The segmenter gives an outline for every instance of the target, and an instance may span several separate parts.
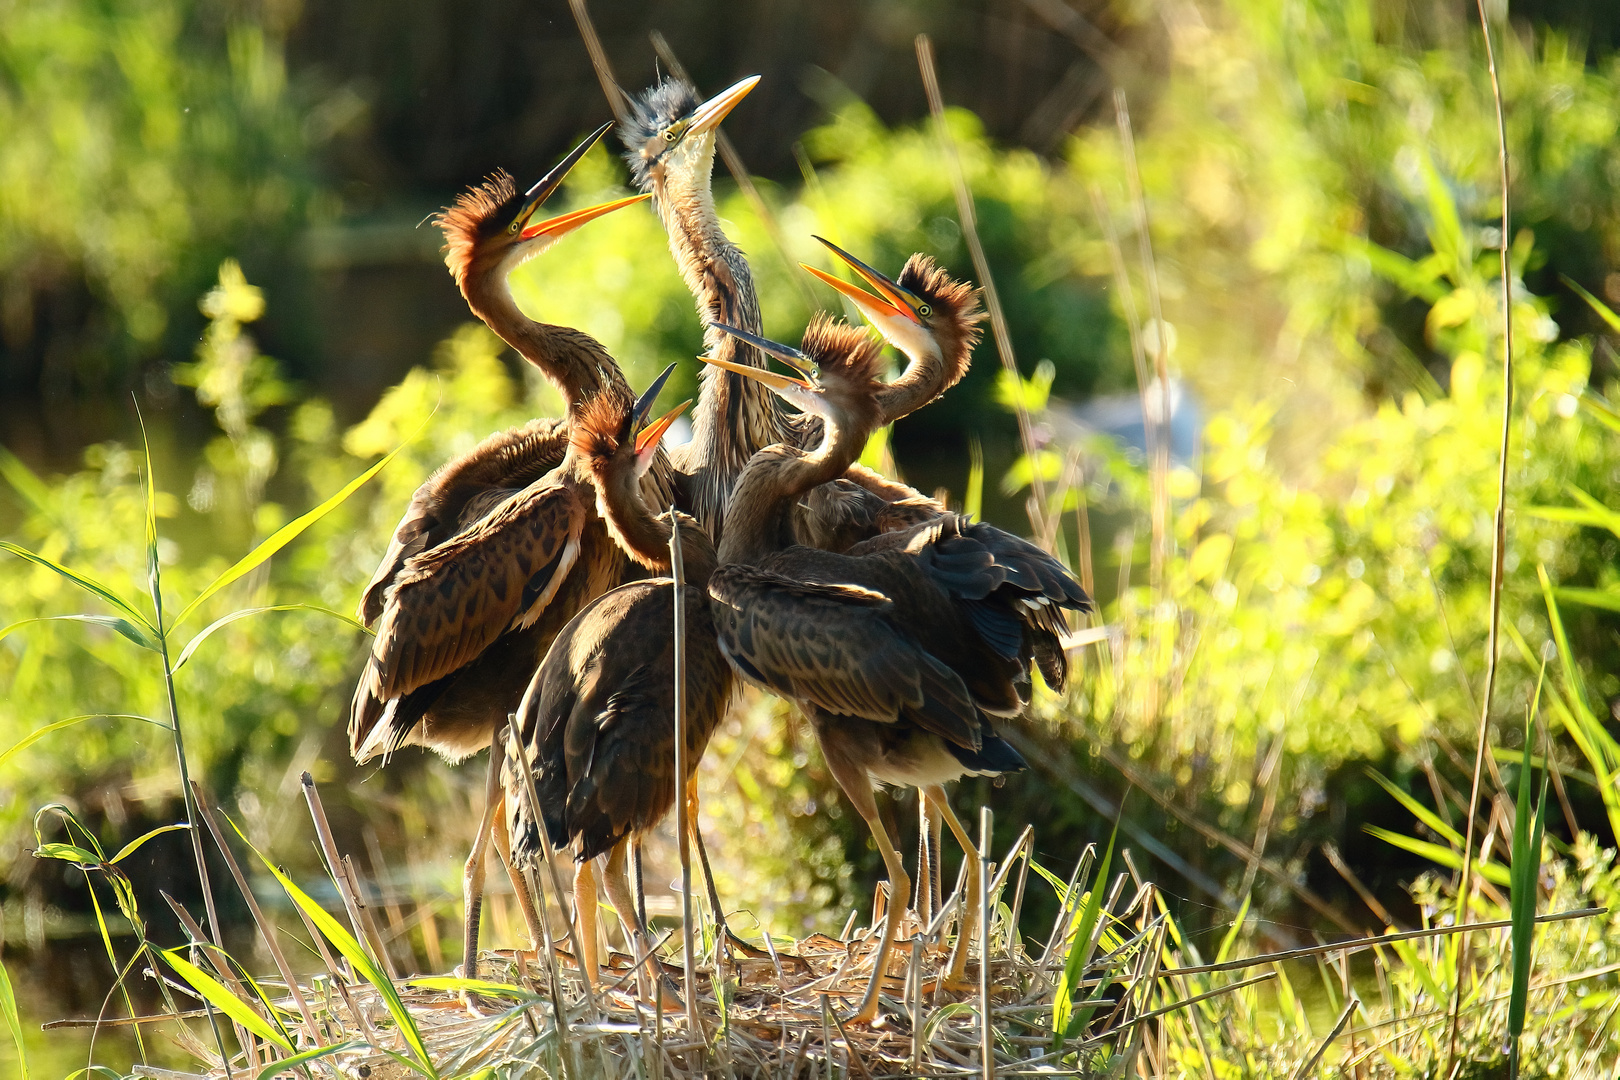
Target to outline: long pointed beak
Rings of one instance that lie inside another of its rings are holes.
[[[920,299],[893,280],[819,235],[812,237],[828,248],[881,295],[873,296],[852,285],[814,267],[801,263],[802,267],[852,300],[869,319],[901,316],[921,326]]]
[[[520,219],[525,220],[538,210],[539,206],[559,188],[568,174],[584,156],[614,125],[610,122],[597,129],[577,146],[549,172],[526,192],[526,201],[520,213]]]
[[[539,222],[525,228],[520,235],[520,240],[528,241],[543,235],[554,239],[574,230],[599,217],[650,198],[651,194],[639,194],[585,208]]]
[[[693,402],[689,399],[650,424],[636,437],[635,452],[638,457],[647,454],[655,447],[671,425],[691,406]]]
[[[814,381],[816,375],[816,363],[798,349],[787,346],[722,323],[714,322],[711,326],[756,347],[791,367],[806,379]]]
[[[740,81],[706,101],[694,111],[685,134],[689,136],[703,133],[716,127],[724,118],[760,81],[761,77],[756,75]]]
[[[792,388],[803,390],[812,388],[808,381],[779,374],[775,372],[701,354],[698,359],[704,363],[757,381],[774,390],[780,391]]]
[[[670,363],[637,400],[633,408],[633,414],[634,422],[638,428],[645,423],[656,400],[676,368],[676,364]]]

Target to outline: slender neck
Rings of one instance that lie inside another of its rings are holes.
[[[905,370],[876,396],[884,424],[892,423],[927,405],[948,389],[946,373],[950,369],[961,370],[960,365],[946,365],[939,343],[934,339],[930,337],[921,343],[906,342],[896,345],[908,360]]]
[[[461,290],[472,311],[501,338],[537,368],[557,387],[567,403],[570,418],[584,401],[610,384],[621,385],[625,382],[616,362],[595,339],[578,330],[534,321],[520,311],[509,289],[508,276],[516,263],[510,258],[481,265],[476,263],[460,281]]]
[[[673,534],[669,512],[655,515],[644,500],[640,481],[631,469],[624,468],[596,474],[598,509],[616,543],[640,565],[655,572],[668,573],[671,568],[670,541]],[[681,514],[681,547],[684,579],[688,584],[703,585],[716,567],[715,547],[693,518]]]
[[[754,564],[783,547],[789,534],[786,519],[805,492],[842,475],[856,459],[879,418],[874,414],[865,421],[825,421],[822,444],[813,452],[778,444],[764,449],[751,460],[735,485],[727,526],[718,551],[720,565],[736,563]]]
[[[760,310],[748,262],[721,229],[710,184],[713,160],[713,139],[709,136],[706,147],[683,168],[665,170],[652,184],[653,202],[668,235],[671,252],[693,297],[699,318],[705,327],[705,347],[710,355],[756,368],[766,368],[766,359],[756,348],[709,326],[719,322],[758,334],[762,333]],[[705,481],[694,494],[697,512],[704,521],[718,520],[729,500],[733,484],[754,452],[775,442],[803,445],[805,421],[783,409],[777,398],[757,382],[707,365],[700,376],[699,400],[692,413],[693,438],[678,454],[678,462],[688,474],[705,471]]]

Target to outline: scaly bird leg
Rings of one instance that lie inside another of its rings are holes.
[[[967,868],[964,909],[966,913],[959,928],[960,947],[955,950],[947,977],[948,981],[961,981],[965,969],[969,943],[975,940],[978,920],[980,916],[977,899],[982,866],[977,848],[950,806],[945,790],[941,785],[930,785],[925,792],[936,814],[948,826],[963,849]]]
[[[519,903],[531,945],[531,953],[537,958],[546,938],[540,916],[524,875],[513,863],[507,814],[503,812],[497,814],[494,822],[493,835],[497,850],[505,865]]]
[[[579,946],[583,955],[577,959],[593,991],[599,986],[597,935],[597,896],[594,860],[583,860],[576,863],[574,890],[575,920],[579,938]]]
[[[709,901],[718,929],[716,952],[717,964],[720,956],[721,942],[752,959],[771,959],[771,954],[767,951],[754,946],[737,936],[730,928],[722,909],[702,834],[697,822],[698,801],[694,785],[688,785],[689,819],[691,826],[691,835],[697,849]],[[804,959],[789,953],[777,953],[778,960],[787,961],[809,973],[813,971]]]
[[[651,971],[654,978],[667,977],[657,957],[652,954],[651,936],[635,903],[627,873],[626,853],[630,841],[621,839],[608,854],[602,882],[623,927],[626,939],[630,942],[633,956],[645,956],[644,964],[638,966],[637,977],[638,992],[643,1000],[652,1000],[652,984],[648,981],[647,972]],[[678,989],[671,980],[664,987],[664,1011],[684,1011]]]
[[[842,756],[834,752],[825,754],[830,770],[868,826],[886,865],[893,897],[904,897],[910,894],[911,882],[904,869],[903,862],[882,821],[870,783],[864,771],[843,760]],[[891,904],[874,962],[872,975],[859,1010],[848,1022],[866,1024],[876,1019],[879,1008],[879,993],[885,977],[903,902]],[[830,740],[823,739],[823,751],[830,749]]]
[[[486,804],[471,851],[464,867],[464,946],[462,974],[465,978],[476,978],[482,897],[485,880],[488,843],[498,803],[500,758],[498,748],[491,751],[490,768],[485,790]]]

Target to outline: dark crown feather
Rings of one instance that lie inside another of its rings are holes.
[[[956,384],[965,374],[974,349],[982,337],[985,312],[980,302],[980,291],[969,283],[957,281],[929,255],[915,252],[908,260],[897,279],[898,284],[925,300],[934,308],[936,326],[942,317],[952,324],[947,331],[962,341],[964,347],[958,350],[945,349],[947,362],[957,361],[946,374],[946,389]]]
[[[521,198],[510,175],[503,169],[498,169],[482,183],[458,195],[453,204],[434,215],[433,222],[445,236],[445,263],[459,279],[471,261],[473,253],[479,243],[508,224],[519,208]]]
[[[611,385],[583,402],[571,424],[569,436],[570,444],[574,451],[592,460],[610,457],[616,453],[629,433],[628,424],[635,402],[627,389]]]
[[[817,364],[823,378],[832,374],[858,386],[877,388],[884,370],[881,342],[874,339],[864,328],[852,326],[823,312],[818,312],[812,319],[801,342],[801,350]]]

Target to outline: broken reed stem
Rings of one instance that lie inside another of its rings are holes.
[[[593,68],[616,120],[622,123],[628,114],[628,106],[624,92],[620,89],[588,11],[586,0],[569,0],[569,4],[590,58]]]
[[[973,900],[979,910],[978,941],[980,956],[978,987],[980,1002],[979,1030],[982,1080],[995,1080],[994,1034],[991,1009],[990,982],[990,881],[992,849],[993,811],[987,804],[980,808],[978,895]]]
[[[673,598],[673,651],[674,667],[673,708],[678,846],[681,871],[683,942],[683,974],[689,1037],[700,1035],[696,997],[693,930],[693,901],[691,883],[690,819],[688,794],[685,699],[685,618],[684,571],[678,514],[670,513],[671,531],[670,545]]]
[[[1513,396],[1512,313],[1510,250],[1510,221],[1509,160],[1502,93],[1484,0],[1476,0],[1485,49],[1497,124],[1500,192],[1502,203],[1499,249],[1500,255],[1503,362],[1503,393],[1497,498],[1494,519],[1486,673],[1476,737],[1476,754],[1473,768],[1462,869],[1458,891],[1458,923],[1465,917],[1471,888],[1474,821],[1479,802],[1482,769],[1488,749],[1489,716],[1498,666],[1501,603],[1505,550],[1505,520]],[[1455,1061],[1461,999],[1461,970],[1465,949],[1458,952],[1448,1033],[1447,1074]]]
[[[919,34],[914,42],[925,92],[951,180],[965,242],[977,275],[1003,367],[1016,379],[1020,379],[1010,332],[978,233],[972,194],[968,186],[954,142],[947,126],[931,40],[927,34]],[[1030,523],[1036,537],[1046,536],[1045,521],[1049,508],[1046,501],[1045,484],[1039,469],[1032,421],[1020,394],[1015,397],[1015,409],[1023,451],[1030,461],[1033,499],[1028,508]]]
[[[363,902],[351,877],[351,868],[338,851],[314,781],[310,773],[306,771],[301,776],[301,783],[323,853],[357,938],[362,940],[374,959],[391,979],[397,979],[398,975],[375,930],[363,914]]]
[[[275,937],[274,928],[265,917],[249,885],[217,824],[213,810],[199,785],[193,782],[192,789],[201,816],[223,857],[230,872],[245,900],[254,923],[281,976],[298,1011],[318,1046],[326,1045],[312,1012],[305,1000],[287,961]]]

